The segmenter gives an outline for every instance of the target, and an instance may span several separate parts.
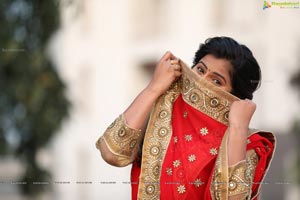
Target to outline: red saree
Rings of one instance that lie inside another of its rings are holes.
[[[131,174],[132,188],[132,199],[160,199],[164,200],[169,199],[228,199],[228,193],[227,135],[228,117],[229,109],[232,102],[239,99],[232,95],[216,87],[204,80],[200,78],[191,70],[182,63],[183,69],[181,78],[175,83],[171,87],[168,91],[157,100],[151,115],[144,139],[141,167],[134,161]],[[251,199],[255,199],[259,192],[261,183],[268,168],[273,155],[275,142],[274,136],[270,133],[255,131],[249,131],[247,150],[253,149],[259,158],[256,167],[252,185]]]

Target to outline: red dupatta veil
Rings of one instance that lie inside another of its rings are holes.
[[[182,62],[182,76],[177,82],[173,84],[169,90],[157,100],[151,115],[144,139],[141,167],[136,162],[133,164],[131,177],[132,181],[132,199],[187,199],[191,200],[196,199],[215,199],[215,192],[212,186],[214,171],[217,170],[223,174],[217,180],[225,183],[219,189],[219,196],[223,199],[227,199],[228,193],[228,188],[227,137],[228,115],[230,106],[233,101],[239,100],[238,98],[216,87],[198,76]],[[247,150],[254,149],[259,158],[259,161],[255,170],[254,183],[252,187],[252,198],[256,198],[260,188],[260,184],[267,170],[273,155],[275,141],[273,134],[257,131],[249,131]],[[217,158],[220,164],[216,165]]]

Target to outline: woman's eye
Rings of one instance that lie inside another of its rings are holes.
[[[204,74],[204,70],[200,67],[197,68],[198,72],[201,72],[199,73]]]
[[[219,86],[223,85],[220,83],[222,82],[217,79],[212,79],[212,81],[215,85]]]

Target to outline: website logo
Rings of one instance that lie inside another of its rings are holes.
[[[271,7],[271,4],[269,2],[265,1],[264,0],[263,10],[264,10]]]
[[[269,2],[265,0],[263,6],[263,10],[268,9],[266,8],[277,7],[281,9],[292,8],[299,8],[300,6],[300,1],[275,1]]]

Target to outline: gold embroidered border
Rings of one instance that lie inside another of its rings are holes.
[[[233,102],[240,99],[231,94],[215,86],[209,82],[202,78],[193,71],[187,67],[183,62],[182,65],[182,79],[181,77],[182,85],[182,93],[184,101],[196,109],[202,112],[216,120],[228,126],[228,120],[229,110],[232,103]]]
[[[143,149],[143,156],[139,186],[138,199],[159,199],[160,193],[160,185],[159,187],[160,180],[161,168],[170,139],[172,135],[171,119],[173,104],[180,93],[182,93],[184,101],[196,109],[202,112],[223,124],[228,125],[228,116],[231,103],[239,99],[231,94],[220,89],[200,77],[189,68],[187,67],[185,63],[181,62],[182,70],[182,75],[180,79],[172,85],[168,91],[158,99],[151,114],[150,120],[145,135]]]
[[[166,93],[157,100],[150,117],[144,140],[143,149],[143,156],[140,176],[139,181],[138,199],[148,200],[149,199],[159,199],[160,195],[160,177],[162,164],[165,156],[166,151],[172,135],[171,119],[173,103],[181,92],[185,101],[185,102],[223,124],[228,125],[228,113],[232,102],[239,99],[238,98],[220,89],[203,79],[202,79],[182,62],[181,61],[182,71],[182,77],[174,83]]]
[[[173,84],[167,92],[158,99],[151,114],[150,120],[146,132],[143,148],[143,156],[139,186],[138,197],[139,200],[158,199],[160,198],[160,177],[162,165],[169,142],[172,135],[171,119],[173,103],[181,92],[185,102],[219,122],[228,125],[228,118],[230,106],[235,101],[240,99],[206,81],[200,77],[182,62],[181,61],[182,71],[182,76],[177,82]],[[211,194],[214,199],[228,199],[228,166],[227,149],[228,131],[226,131],[220,147],[220,153],[216,162],[214,182],[211,185]],[[274,136],[270,133],[264,135],[271,141],[275,141]],[[249,136],[253,134],[254,130],[249,130]]]
[[[177,82],[172,85],[170,90],[160,97],[157,101],[151,114],[151,115],[144,140],[143,149],[143,156],[141,170],[141,174],[139,180],[139,184],[138,199],[148,200],[151,199],[155,200],[159,199],[160,193],[160,177],[162,164],[170,139],[172,135],[171,120],[173,104],[179,94],[179,82]]]
[[[228,153],[227,144],[229,131],[227,129],[223,137],[221,145],[220,144],[219,154],[216,161],[213,177],[210,189],[212,199],[215,200],[224,200],[228,199],[228,160],[227,151]]]
[[[102,137],[97,141],[96,146],[99,150],[100,149],[100,145],[101,139],[105,142],[112,153],[118,156],[130,158],[134,157],[132,156],[133,152],[137,152],[138,147],[139,149],[139,144],[141,143],[143,136],[141,133],[141,130],[136,130],[131,128],[127,125],[123,115],[122,113],[107,129]]]
[[[212,199],[217,200],[224,200],[228,199],[229,192],[228,185],[229,181],[228,162],[227,146],[228,138],[229,133],[227,129],[221,143],[218,157],[217,158],[213,178],[210,189]],[[265,132],[254,129],[249,129],[248,134],[248,139],[252,135],[257,133],[261,135],[266,138],[272,142],[274,146],[274,150],[269,162],[267,168],[261,181],[264,179],[269,169],[272,160],[274,155],[276,144],[276,139],[273,134],[269,132]],[[255,171],[254,166],[258,165],[257,164],[256,152],[254,156],[250,151],[250,155],[246,159],[247,166],[246,175],[249,180],[252,172],[254,177]],[[248,189],[250,194],[247,199],[253,199],[257,197],[261,188],[260,184],[255,194],[251,194],[252,187]]]
[[[251,149],[251,150],[247,151],[246,158],[246,160],[241,161],[234,165],[229,167],[228,169],[229,173],[229,197],[231,196],[243,194],[243,198],[240,199],[250,199],[251,197],[251,193],[255,171],[258,161],[258,157],[256,153],[255,154],[255,150]]]

